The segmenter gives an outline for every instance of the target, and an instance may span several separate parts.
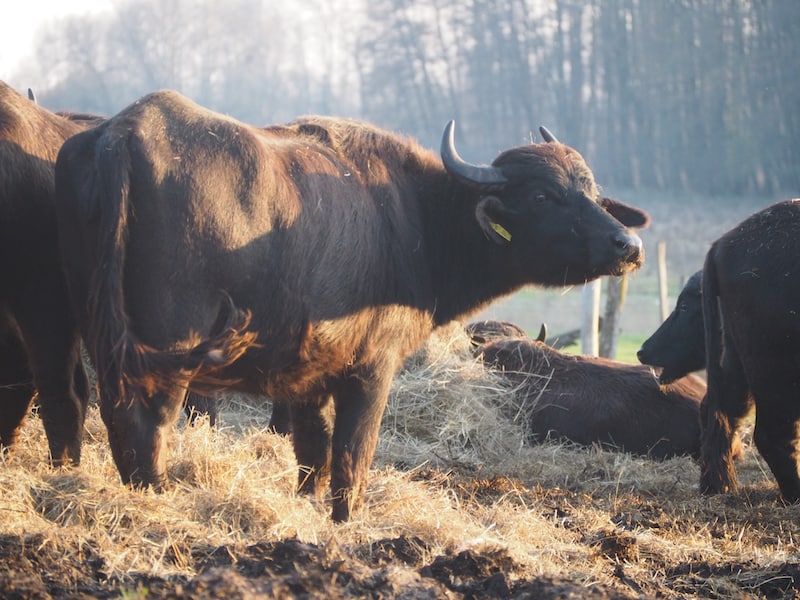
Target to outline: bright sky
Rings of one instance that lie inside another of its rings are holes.
[[[5,0],[2,4],[2,17],[0,17],[0,80],[8,81],[17,69],[21,60],[33,54],[33,43],[37,29],[42,25],[69,14],[79,15],[111,10],[113,6],[113,0]]]

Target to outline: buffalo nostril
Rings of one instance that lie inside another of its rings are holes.
[[[613,241],[614,246],[621,254],[630,255],[637,255],[641,253],[643,248],[642,240],[637,235],[625,233],[616,235]]]
[[[641,247],[641,240],[636,236],[627,234],[623,234],[616,237],[614,241],[617,248],[622,249],[626,249],[632,247]]]

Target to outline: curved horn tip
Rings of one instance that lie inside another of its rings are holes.
[[[450,147],[454,147],[454,138],[455,120],[451,119],[445,126],[443,133],[442,140],[442,146],[443,148],[446,144]]]
[[[547,333],[547,327],[545,323],[542,323],[540,329],[539,333],[535,341],[544,343],[545,341],[546,343]]]
[[[482,165],[475,165],[468,163],[462,159],[455,148],[454,134],[455,120],[450,120],[444,130],[440,152],[445,169],[448,173],[462,182],[475,188],[485,191],[494,191],[502,189],[508,181],[500,170],[492,166]]]
[[[29,87],[27,91],[28,96],[29,100],[33,101],[33,102],[38,104],[36,97],[32,89],[32,88]]]
[[[550,143],[560,143],[558,139],[544,126],[539,126],[539,130],[545,142]]]

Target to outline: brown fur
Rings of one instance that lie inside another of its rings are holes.
[[[295,451],[312,473],[311,488],[317,488],[330,471],[335,519],[344,519],[360,504],[392,378],[403,360],[438,325],[471,312],[529,282],[558,285],[634,269],[642,262],[641,242],[611,215],[620,208],[600,205],[590,171],[577,153],[552,144],[524,150],[507,172],[508,186],[491,197],[450,177],[437,156],[406,139],[361,122],[314,116],[289,125],[258,129],[201,108],[175,92],[163,91],[144,97],[89,134],[74,137],[62,148],[55,171],[64,208],[59,214],[65,263],[90,351],[98,367],[101,401],[117,465],[125,482],[163,485],[164,470],[153,461],[183,384],[196,385],[206,377],[231,382],[238,389],[285,399],[291,403]],[[515,239],[509,243],[486,240],[489,221],[503,225]],[[322,414],[332,407],[334,416],[330,431]],[[523,155],[551,157],[539,164]],[[252,315],[246,329],[240,316]]]
[[[649,367],[628,364],[601,358],[563,354],[540,342],[531,340],[505,339],[483,345],[476,351],[488,363],[501,370],[524,389],[523,400],[526,407],[529,442],[539,442],[548,438],[563,438],[584,445],[600,444],[617,449],[661,459],[683,454],[698,455],[700,446],[699,407],[706,388],[701,379],[690,375],[664,387],[660,385]]]

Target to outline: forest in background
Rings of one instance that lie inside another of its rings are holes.
[[[503,149],[530,142],[542,123],[585,156],[600,183],[608,188],[787,197],[800,194],[800,82],[797,58],[800,54],[800,2],[793,0],[310,0],[276,3],[265,0],[117,0],[111,13],[54,20],[36,35],[36,51],[13,78],[37,90],[40,103],[55,110],[79,110],[111,115],[144,94],[163,87],[179,90],[200,104],[256,125],[280,123],[311,112],[361,118],[416,137],[425,145],[436,149],[445,122],[457,119],[457,142],[465,159],[488,163]]]

